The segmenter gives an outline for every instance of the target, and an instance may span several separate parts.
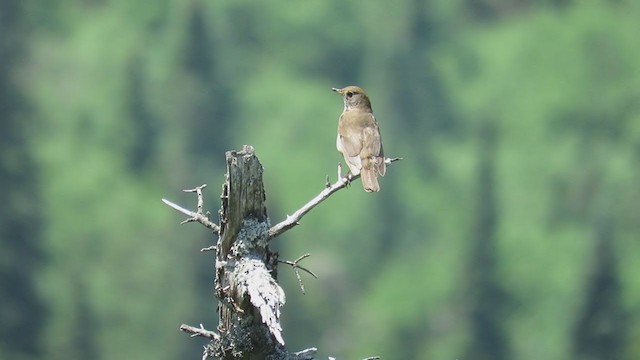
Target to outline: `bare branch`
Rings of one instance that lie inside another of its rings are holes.
[[[317,348],[313,347],[300,351],[296,352],[293,354],[299,358],[297,359],[305,359],[312,360],[314,359],[313,354],[314,356],[317,351]]]
[[[278,236],[297,225],[303,216],[320,203],[339,190],[348,186],[351,181],[360,177],[360,175],[352,176],[350,173],[343,177],[341,175],[341,164],[338,165],[338,170],[339,179],[334,183],[326,186],[319,194],[291,215],[288,215],[286,219],[272,227],[269,231],[269,240],[270,240]],[[403,159],[401,158],[385,158],[385,164],[389,165],[394,162]]]
[[[302,270],[309,274],[315,278],[318,279],[317,275],[311,271],[299,265],[298,263],[304,259],[310,256],[310,254],[308,253],[301,256],[295,260],[294,261],[282,260],[278,260],[278,262],[290,265],[293,268],[297,278],[302,293],[305,294],[305,289],[299,272],[298,269]]]
[[[207,185],[208,184],[204,184],[202,185],[192,189],[183,190],[183,192],[192,192],[190,193],[196,192],[197,196],[197,213],[202,214],[203,212],[203,202],[204,204],[202,189],[206,187]]]
[[[220,337],[220,335],[212,331],[206,330],[201,323],[199,328],[194,327],[184,324],[182,324],[179,329],[180,331],[192,334],[191,337],[199,336],[214,340],[218,340]]]
[[[216,249],[216,245],[214,245],[204,248],[203,248],[199,251],[203,252],[210,251],[215,251]]]
[[[213,223],[209,218],[208,214],[203,213],[203,202],[204,204],[202,189],[208,185],[204,184],[193,189],[183,190],[185,192],[196,192],[197,196],[197,213],[184,208],[168,200],[163,198],[162,200],[165,204],[189,217],[187,219],[181,222],[181,224],[192,222],[197,222],[201,224],[210,229],[217,234],[219,234],[220,228],[217,224]]]

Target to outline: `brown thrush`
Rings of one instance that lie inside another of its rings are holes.
[[[371,103],[364,90],[356,86],[348,86],[341,89],[332,89],[343,96],[344,104],[344,109],[339,119],[337,139],[337,148],[343,155],[352,175],[360,174],[365,191],[370,192],[376,192],[380,190],[377,175],[384,176],[386,169],[382,143],[378,124],[372,112]]]

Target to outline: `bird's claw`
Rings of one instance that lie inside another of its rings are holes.
[[[351,171],[348,171],[346,175],[343,176],[342,173],[342,164],[340,161],[338,164],[338,179],[345,179],[346,183],[345,187],[349,187],[353,178]]]
[[[351,173],[352,172],[348,172],[345,176],[346,182],[346,186],[344,187],[348,188],[352,185],[351,184],[353,177]]]

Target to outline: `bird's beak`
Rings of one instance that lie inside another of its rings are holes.
[[[335,92],[341,93],[340,90],[341,89],[335,88],[330,89]]]

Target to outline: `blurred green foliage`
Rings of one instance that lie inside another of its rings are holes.
[[[305,279],[307,296],[300,294],[294,274],[285,267],[279,273],[289,301],[284,309],[284,336],[291,351],[316,345],[322,358],[360,359],[374,354],[389,359],[631,359],[640,358],[640,285],[636,266],[640,240],[640,3],[629,0],[477,0],[319,1],[315,2],[71,0],[30,1],[6,0],[0,7],[0,149],[0,183],[3,202],[0,223],[0,359],[173,359],[200,358],[200,342],[177,332],[180,322],[216,327],[217,318],[212,286],[213,258],[197,251],[216,240],[202,227],[177,225],[181,218],[159,202],[161,196],[191,206],[195,199],[178,191],[208,182],[206,207],[215,215],[224,171],[224,152],[251,143],[263,163],[271,222],[278,222],[323,189],[326,174],[334,181],[340,155],[335,149],[335,131],[342,104],[330,88],[356,84],[369,90],[388,156],[405,158],[390,168],[378,194],[366,194],[357,183],[316,208],[298,226],[274,242],[284,259],[312,253],[306,265],[321,276],[319,280]]]

